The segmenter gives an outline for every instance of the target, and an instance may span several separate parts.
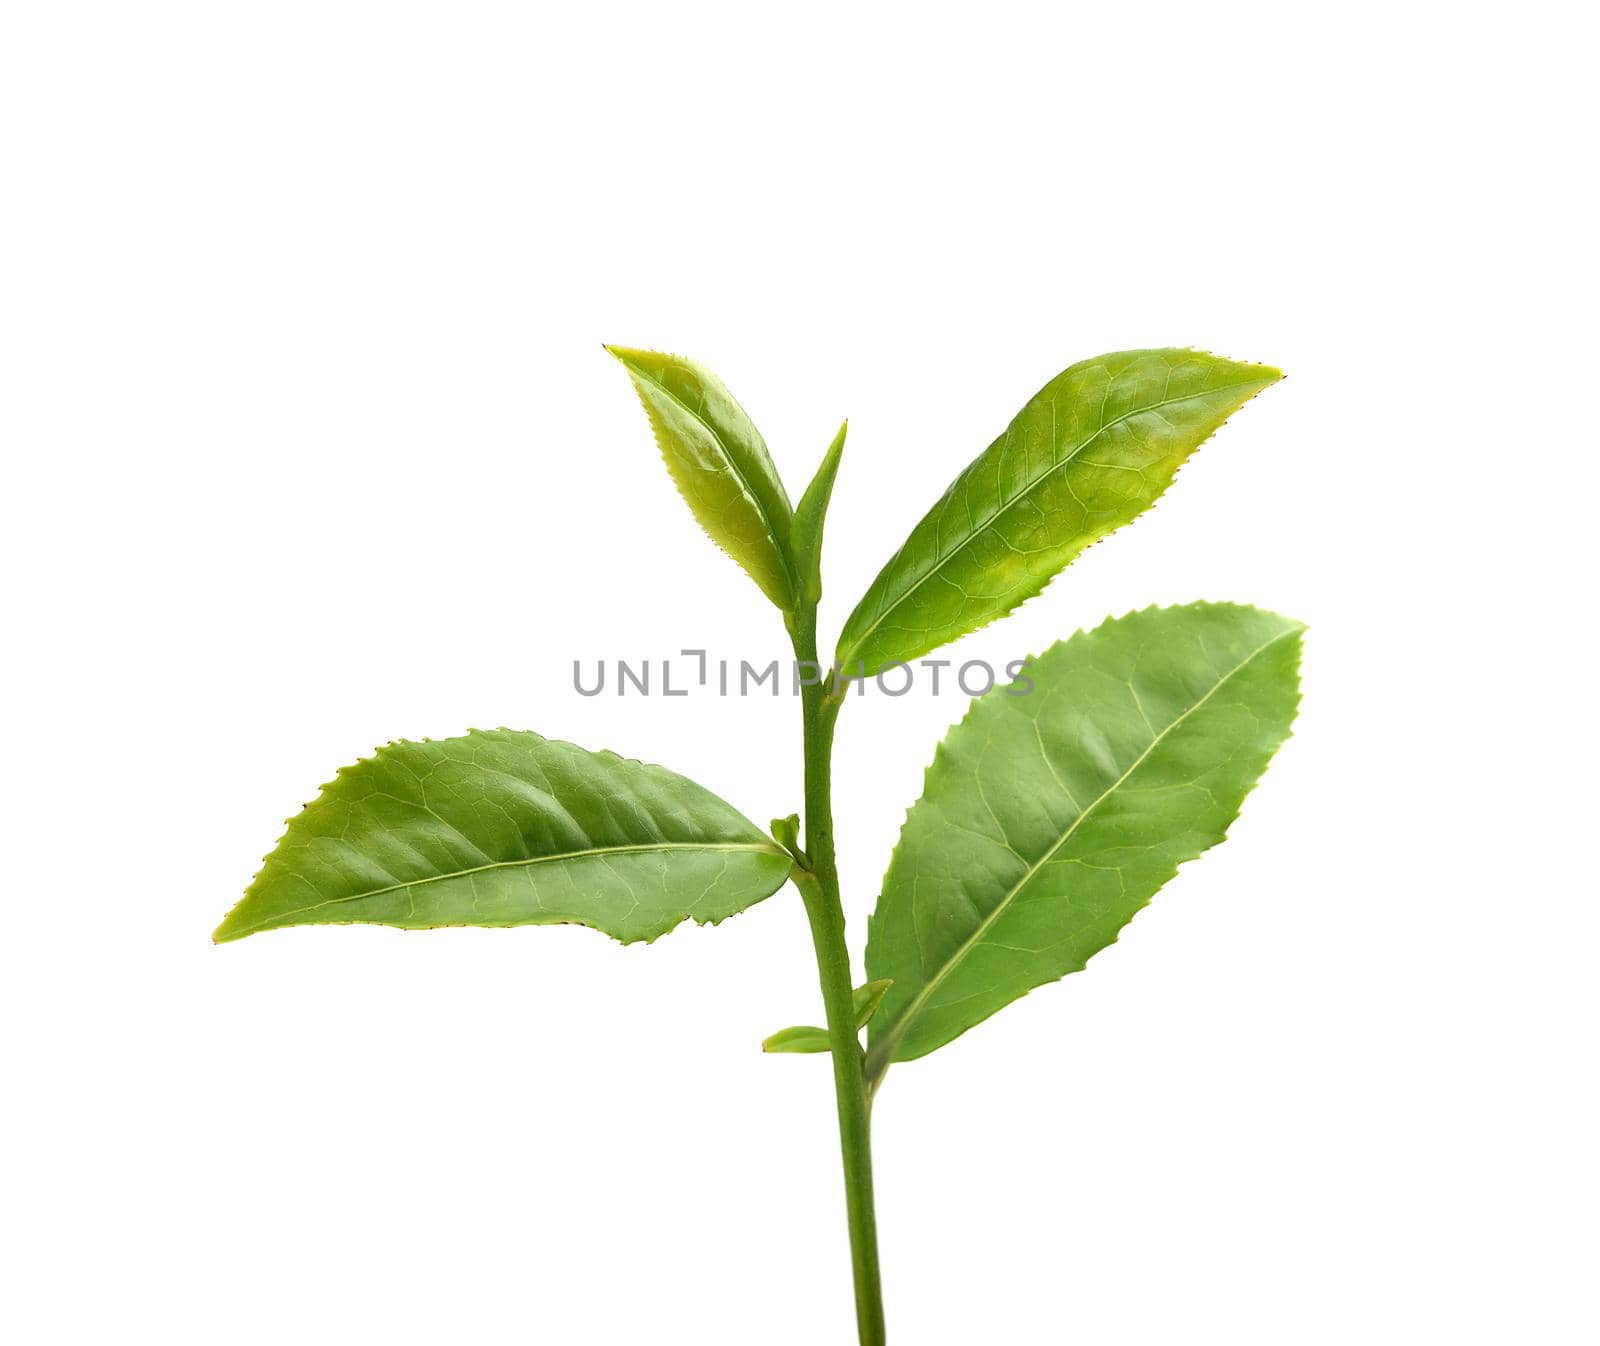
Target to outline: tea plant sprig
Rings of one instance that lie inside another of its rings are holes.
[[[652,940],[689,918],[713,924],[795,882],[811,927],[826,1026],[786,1028],[765,1040],[765,1051],[832,1053],[860,1342],[885,1341],[873,1199],[869,1112],[890,1065],[931,1053],[1032,989],[1083,968],[1184,863],[1220,841],[1291,726],[1297,705],[1301,624],[1251,607],[1205,603],[1135,612],[1059,642],[1027,664],[1026,675],[977,699],[937,749],[922,796],[909,811],[868,927],[865,983],[855,984],[835,859],[831,786],[833,734],[851,682],[908,663],[1004,615],[1036,594],[1079,553],[1156,502],[1187,458],[1240,406],[1282,376],[1275,370],[1181,349],[1114,353],[1074,365],[1050,381],[952,484],[873,581],[845,623],[832,661],[818,660],[817,621],[824,522],[846,439],[843,425],[794,509],[758,430],[716,375],[678,356],[609,347],[631,377],[671,476],[705,531],[740,564],[784,616],[802,681],[804,839],[798,815],[774,821],[770,837],[720,798],[667,769],[504,728],[440,741],[394,742],[338,774],[298,816],[214,937],[220,942],[287,925],[370,922],[406,928],[578,923],[627,941]]]

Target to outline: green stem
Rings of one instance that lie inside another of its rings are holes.
[[[815,606],[808,603],[795,615],[794,648],[803,673],[816,677],[816,684],[803,687],[805,802],[805,849],[810,862],[810,870],[795,870],[811,927],[831,1049],[845,1183],[860,1346],[884,1346],[885,1332],[879,1271],[870,1148],[870,1101],[852,999],[853,981],[835,860],[831,808],[831,749],[840,702],[829,698],[816,659]]]

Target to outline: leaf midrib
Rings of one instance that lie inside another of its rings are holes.
[[[1078,815],[1062,835],[1007,892],[996,906],[916,995],[883,1038],[869,1049],[866,1070],[869,1084],[887,1070],[895,1050],[934,992],[979,944],[1020,893],[1060,851],[1097,807],[1124,785],[1129,778],[1168,737],[1191,716],[1208,703],[1217,692],[1273,645],[1298,634],[1299,627],[1292,627],[1260,645],[1225,674],[1202,696],[1156,735],[1130,766]]]
[[[783,573],[793,592],[794,578],[786,551],[766,507],[717,428],[699,412],[692,408],[649,371],[627,364],[628,371],[643,379],[708,431],[739,484],[741,492],[752,505],[763,522]]]
[[[260,925],[277,922],[287,915],[299,915],[327,907],[417,888],[434,883],[463,878],[488,871],[532,866],[545,863],[604,856],[688,850],[707,852],[728,852],[749,851],[783,856],[784,852],[772,844],[758,842],[738,843],[661,842],[589,848],[480,865],[337,897],[274,915]]]
[[[981,525],[972,528],[946,553],[938,557],[909,587],[878,613],[863,633],[854,641],[848,656],[838,660],[838,668],[848,669],[859,651],[892,612],[902,605],[964,549],[975,541],[1002,515],[1053,474],[1068,467],[1105,432],[1134,417],[1203,397],[1251,386],[1254,381],[1247,380],[1173,398],[1168,398],[1133,409],[1104,423],[1058,462],[1053,463],[1011,496],[999,504],[984,519]]]

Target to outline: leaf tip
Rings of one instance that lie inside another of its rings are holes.
[[[641,375],[664,367],[677,358],[643,348],[636,348],[610,343],[602,343],[603,349],[626,368],[631,375]]]
[[[602,343],[603,349],[623,366],[631,376],[635,373],[637,366],[643,363],[645,358],[649,353],[643,350],[609,343]]]
[[[1281,369],[1261,362],[1235,361],[1230,359],[1226,361],[1235,368],[1248,372],[1255,386],[1250,393],[1251,397],[1284,379],[1286,375]]]

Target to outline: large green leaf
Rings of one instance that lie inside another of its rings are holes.
[[[1039,591],[1081,551],[1151,506],[1167,488],[1181,465],[1238,407],[1282,376],[1278,371],[1188,350],[1165,349],[1114,353],[1074,365],[1051,381],[1020,411],[1002,435],[962,472],[873,582],[847,621],[839,641],[835,664],[847,674],[873,674],[890,662],[911,661],[1006,614]]]
[[[1220,841],[1275,751],[1287,736],[1298,704],[1299,622],[1245,606],[1198,604],[1138,612],[1060,642],[1028,666],[1024,679],[980,698],[940,745],[918,804],[910,809],[869,928],[867,975],[894,982],[871,1026],[869,1073],[931,1052],[1035,987],[1081,969],[1185,862]]]
[[[705,924],[738,912],[777,891],[789,874],[791,858],[733,808],[701,787],[665,769],[526,733],[497,729],[439,741],[397,742],[345,769],[296,817],[246,893],[214,934],[219,943],[283,925],[369,922],[409,928],[573,923],[595,927],[625,942],[654,939],[690,916]]]
[[[786,612],[793,608],[795,585],[789,559],[792,507],[761,435],[717,375],[681,357],[608,345],[607,350],[625,366],[644,407],[670,475],[707,534],[749,573],[769,599]]]

